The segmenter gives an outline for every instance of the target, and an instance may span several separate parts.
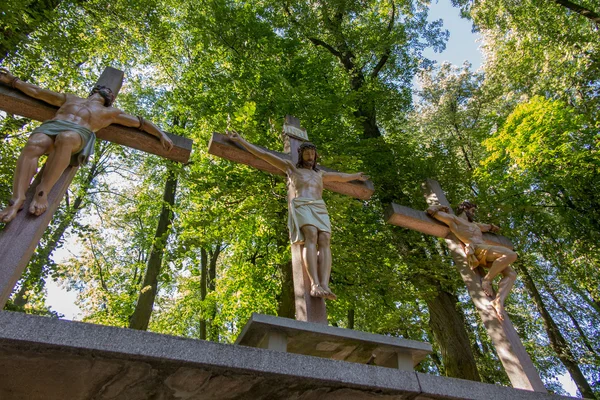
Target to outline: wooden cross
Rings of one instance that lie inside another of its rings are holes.
[[[0,233],[0,310],[4,307],[16,283],[25,269],[54,213],[58,207],[79,167],[69,166],[61,176],[48,195],[48,209],[41,216],[33,216],[26,212],[33,196],[33,192],[41,179],[41,173],[38,174],[27,193],[27,199],[24,205],[23,211],[19,212],[14,220],[7,224]],[[186,163],[190,157],[192,140],[182,137],[168,134],[173,142],[173,147],[169,153],[163,148],[159,140],[139,130],[118,125],[111,125],[95,133],[99,138],[157,155],[177,162]],[[17,90],[0,84],[0,109],[10,114],[19,115],[39,121],[45,121],[53,118],[58,108],[36,99],[30,97]],[[109,87],[116,96],[121,88],[124,74],[120,71],[109,67],[104,70],[96,84]]]
[[[460,241],[449,229],[446,225],[429,216],[426,212],[416,210],[396,204],[391,204],[386,211],[386,222],[435,236],[444,238],[451,252],[454,263],[463,280],[496,349],[498,355],[514,388],[542,392],[547,392],[540,377],[518,336],[507,315],[503,322],[499,321],[493,308],[489,306],[489,301],[481,286],[481,266],[473,271],[468,267],[466,256]],[[427,180],[423,187],[426,200],[429,205],[443,205],[452,208],[438,182],[433,180]],[[490,233],[484,233],[483,237],[488,244],[501,245],[512,249],[512,244],[508,238]]]
[[[292,259],[296,314],[296,320],[327,324],[327,319],[325,303],[323,299],[310,296],[310,282],[306,271],[302,264],[302,244],[292,244]],[[214,132],[209,145],[209,153],[224,158],[251,166],[267,172],[280,175],[286,174],[265,161],[256,157],[239,145],[235,144],[225,136]],[[306,130],[302,128],[298,119],[288,115],[284,127],[284,147],[286,154],[264,149],[282,158],[290,159],[295,165],[298,161],[298,149],[301,143],[308,140]],[[364,200],[369,199],[375,190],[371,181],[332,182],[326,181],[323,186],[329,190]],[[296,192],[288,186],[288,203],[294,198]],[[320,166],[323,170],[333,172],[333,170]]]

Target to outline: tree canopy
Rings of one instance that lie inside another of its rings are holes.
[[[545,383],[553,392],[564,393],[557,376],[568,373],[586,398],[600,393],[600,199],[599,6],[593,1],[452,1],[482,36],[486,63],[477,73],[469,66],[439,65],[423,57],[425,48],[443,49],[448,37],[442,21],[427,21],[429,2],[408,0],[258,1],[115,0],[10,2],[0,5],[0,59],[16,76],[51,90],[83,94],[106,65],[125,70],[126,81],[115,106],[153,121],[168,131],[194,140],[191,162],[181,166],[129,149],[98,142],[94,160],[82,169],[47,231],[7,308],[57,316],[46,300],[45,284],[52,278],[77,294],[83,321],[231,343],[253,311],[294,318],[290,247],[287,230],[287,191],[285,179],[207,154],[211,133],[234,129],[255,144],[282,151],[281,132],[286,113],[298,117],[318,148],[321,164],[346,172],[366,171],[377,187],[372,199],[364,201],[329,192],[324,195],[332,221],[333,272],[331,286],[340,299],[327,305],[330,325],[431,342],[436,352],[418,367],[424,372],[506,385],[510,383],[442,241],[384,223],[383,210],[391,201],[418,209],[427,208],[419,185],[427,178],[438,179],[453,205],[467,198],[479,204],[479,219],[501,226],[519,253],[518,280],[506,308]],[[0,112],[0,198],[9,199],[15,161],[36,122]],[[73,251],[63,263],[54,260],[61,246]]]

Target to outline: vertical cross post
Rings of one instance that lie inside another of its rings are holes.
[[[302,263],[302,245],[292,243],[292,255],[296,316],[296,320],[327,324],[327,319],[325,303],[323,299],[310,296],[310,281]],[[270,173],[286,176],[284,172],[251,153],[242,146],[231,141],[224,135],[214,132],[209,145],[208,153],[251,166]],[[305,130],[301,127],[298,119],[288,115],[284,127],[284,144],[285,154],[264,148],[260,148],[280,158],[289,160],[296,164],[298,160],[298,149],[302,142],[309,140]],[[328,180],[323,182],[323,188],[364,200],[369,199],[375,190],[372,182],[359,180],[343,181]],[[295,197],[295,188],[288,186],[288,203]],[[325,167],[319,166],[322,170],[329,172],[337,172]]]
[[[296,316],[296,320],[327,324],[327,318],[325,300],[321,298],[314,297],[310,295],[310,282],[307,271],[303,266],[302,259],[302,244],[295,243],[291,245],[294,289],[295,298]],[[288,115],[285,122],[283,135],[284,143],[284,151],[290,154],[293,164],[298,163],[298,149],[303,142],[308,140],[306,130],[301,127],[299,119]],[[295,197],[295,188],[293,188],[291,183],[288,179],[288,208]]]

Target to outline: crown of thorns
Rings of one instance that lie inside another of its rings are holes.
[[[312,168],[313,170],[318,171],[317,165],[318,155],[316,147],[313,143],[309,142],[303,142],[298,148],[298,158],[297,167],[301,167],[303,162],[302,159],[302,155],[304,151],[304,150],[311,149],[315,150],[315,157],[314,162]]]
[[[478,206],[474,203],[464,200],[466,201],[464,201],[458,205],[457,209],[459,214],[463,212],[464,212],[465,209],[473,208],[476,209],[477,207]]]
[[[316,145],[310,142],[304,142],[299,146],[298,151],[299,156],[303,151],[307,149],[312,149],[316,151]]]
[[[115,96],[113,92],[109,87],[102,85],[97,85],[90,91],[90,96],[96,93],[98,93],[104,98],[105,102],[105,106],[108,107],[112,106],[113,103],[115,99]],[[100,90],[104,90],[103,89],[109,92],[108,94],[105,93]]]

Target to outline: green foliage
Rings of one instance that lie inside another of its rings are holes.
[[[92,178],[83,169],[69,196],[71,203],[62,206],[44,240],[50,253],[40,252],[40,274],[31,267],[20,287],[29,287],[29,312],[46,312],[44,283],[51,276],[78,292],[84,321],[127,327],[140,291],[160,209],[166,168],[175,168],[179,177],[172,233],[166,247],[150,326],[151,331],[231,343],[252,312],[275,314],[283,295],[282,283],[290,256],[285,179],[206,154],[211,134],[233,128],[255,143],[281,152],[280,134],[285,114],[297,116],[318,148],[322,165],[347,172],[366,171],[378,189],[370,201],[362,201],[333,193],[324,193],[333,225],[333,269],[331,286],[340,299],[327,305],[331,325],[433,342],[436,354],[420,366],[422,372],[446,374],[445,361],[429,322],[429,308],[441,293],[458,300],[455,312],[462,317],[480,375],[485,382],[509,384],[486,333],[440,240],[385,224],[382,212],[390,201],[418,209],[426,208],[419,184],[426,178],[438,178],[453,205],[468,197],[479,202],[482,219],[501,225],[523,256],[544,301],[574,349],[574,356],[591,382],[598,381],[599,368],[597,324],[600,319],[598,168],[598,40],[591,24],[555,5],[543,7],[541,1],[460,2],[484,37],[487,59],[484,73],[473,73],[468,65],[434,67],[421,56],[425,47],[443,48],[447,35],[439,22],[427,22],[424,2],[338,1],[302,4],[273,0],[255,2],[146,0],[137,2],[98,0],[62,3],[35,23],[35,28],[15,43],[4,63],[18,75],[48,89],[84,94],[106,64],[126,70],[126,81],[116,105],[129,113],[146,117],[172,133],[195,140],[189,165],[168,166],[157,158],[115,146],[106,149]],[[531,312],[531,294],[519,283],[507,303],[508,312],[547,383],[557,391],[556,376],[565,371],[549,344],[540,316]],[[33,123],[6,115],[0,127],[0,197],[9,197],[14,163]],[[49,254],[61,245],[70,247],[74,241],[74,237],[83,251],[58,266]],[[30,18],[22,6],[10,2],[9,23]],[[418,73],[419,85],[413,106],[412,80]],[[72,199],[86,199],[74,214]],[[53,232],[64,233],[53,243]]]

